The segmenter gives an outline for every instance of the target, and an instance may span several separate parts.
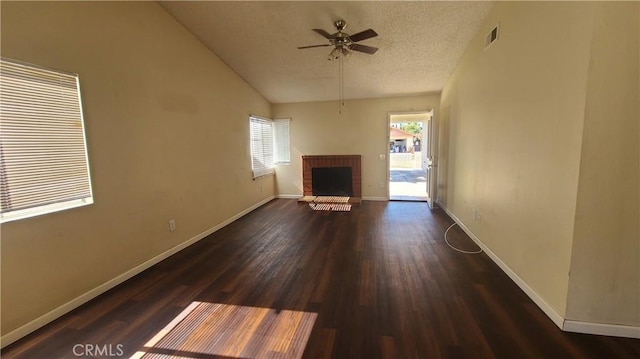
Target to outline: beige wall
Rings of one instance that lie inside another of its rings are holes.
[[[1,10],[2,56],[76,73],[80,76],[95,204],[89,206],[9,223],[2,225],[1,257],[2,263],[2,331],[4,335],[117,276],[213,227],[274,194],[273,176],[256,182],[251,180],[248,137],[248,114],[270,116],[270,104],[244,82],[158,5],[152,2],[132,2],[16,3],[3,1]],[[176,219],[177,231],[169,233],[168,222],[172,218]]]
[[[585,113],[575,227],[568,298],[567,319],[586,322],[634,325],[640,326],[640,231],[638,227],[640,220],[639,195],[640,178],[639,135],[640,120],[639,35],[640,6],[638,2],[622,3],[599,3],[595,5],[595,18]]]
[[[303,192],[302,185],[302,155],[360,154],[362,158],[362,194],[365,199],[380,199],[387,198],[387,190],[388,176],[387,171],[388,135],[388,112],[419,111],[427,111],[436,108],[435,115],[437,121],[437,110],[440,98],[438,94],[390,98],[383,98],[346,101],[340,115],[338,101],[285,104],[273,104],[273,118],[293,118],[290,125],[291,137],[291,164],[287,166],[279,166],[276,170],[276,190],[278,195],[289,196],[301,196]],[[384,161],[379,158],[380,154],[386,155]],[[380,188],[379,183],[384,183],[384,188]]]
[[[498,2],[464,55],[442,93],[440,138],[439,201],[453,213],[560,316],[565,314],[577,189],[593,12],[593,6],[585,3],[527,2]],[[498,22],[500,26],[499,40],[483,52],[485,34]],[[474,220],[474,209],[480,217]]]
[[[640,325],[639,310],[640,283],[639,136],[639,7],[638,3],[617,3],[498,2],[441,94],[439,199],[449,209],[561,317],[572,321],[636,326]],[[483,52],[483,37],[496,23],[500,24],[499,41]],[[474,219],[473,210],[478,210],[480,218]]]

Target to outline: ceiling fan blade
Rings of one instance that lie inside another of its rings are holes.
[[[303,49],[310,48],[321,47],[334,46],[330,44],[323,44],[321,45],[313,45],[298,47],[298,49]]]
[[[378,35],[374,30],[370,29],[349,36],[350,40],[353,42],[357,42],[370,38],[378,36]]]
[[[332,39],[332,35],[325,31],[326,30],[320,29],[311,29],[315,32],[328,39]]]
[[[378,49],[379,48],[364,45],[356,44],[351,44],[350,46],[349,44],[349,49],[369,54],[374,54]]]

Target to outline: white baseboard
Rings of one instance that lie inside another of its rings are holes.
[[[588,334],[603,335],[621,337],[640,339],[640,327],[611,324],[604,324],[569,320],[565,320],[562,330],[564,331]]]
[[[525,293],[560,329],[563,329],[564,321],[563,316],[558,313],[504,262],[494,253],[470,230],[466,227],[462,221],[458,219],[455,215],[439,202],[437,202],[438,206],[444,210],[473,241],[479,246]]]
[[[303,195],[285,194],[280,194],[276,196],[276,198],[289,199],[298,199],[303,197]],[[384,197],[363,197],[362,200],[373,201],[388,201],[388,198]]]
[[[369,201],[388,201],[390,200],[386,197],[363,197],[362,200]]]
[[[303,197],[303,195],[291,194],[280,194],[275,197],[275,198],[284,199],[298,199]]]
[[[89,301],[138,274],[176,253],[206,237],[252,211],[274,199],[276,197],[272,196],[242,211],[213,227],[166,251],[154,257],[118,276],[96,287],[68,302],[37,318],[26,324],[0,337],[0,349],[18,340]]]

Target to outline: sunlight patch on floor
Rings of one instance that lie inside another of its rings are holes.
[[[278,311],[274,309],[202,302],[194,301],[131,357],[132,359],[165,358],[198,358],[220,356],[231,358],[301,358],[318,313],[284,310]]]

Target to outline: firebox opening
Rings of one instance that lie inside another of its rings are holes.
[[[312,169],[312,191],[314,196],[353,196],[352,181],[352,171],[351,167],[317,167]]]

